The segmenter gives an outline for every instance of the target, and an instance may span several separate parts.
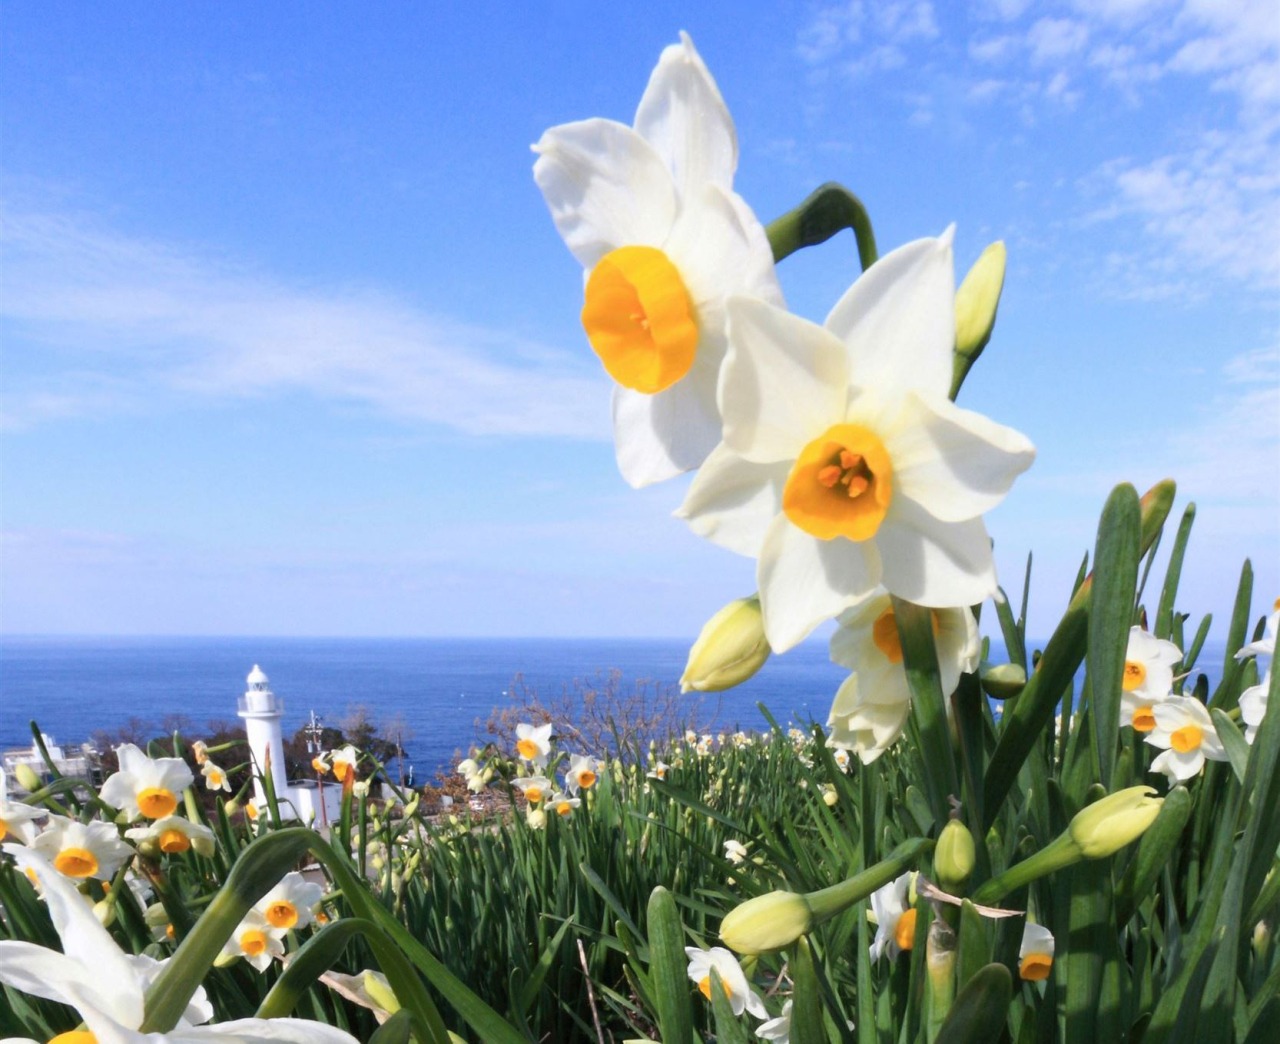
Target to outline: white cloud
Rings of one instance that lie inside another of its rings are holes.
[[[607,385],[582,354],[554,350],[514,335],[427,314],[372,289],[292,287],[261,273],[158,243],[122,236],[79,217],[8,208],[4,213],[3,282],[0,286],[0,317],[9,325],[5,426],[20,427],[80,414],[211,399],[303,391],[321,399],[352,404],[404,421],[442,425],[463,433],[608,438]]]
[[[1069,19],[1053,18],[1042,18],[1032,25],[1027,34],[1027,41],[1033,62],[1043,64],[1065,58],[1081,50],[1088,40],[1089,30],[1084,24]]]
[[[969,56],[976,61],[986,63],[996,63],[1004,61],[1011,57],[1017,50],[1020,41],[1011,34],[979,39],[975,38],[970,41],[968,47]]]

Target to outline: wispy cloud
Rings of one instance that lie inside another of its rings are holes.
[[[411,423],[438,425],[464,433],[608,439],[608,386],[580,353],[552,349],[506,332],[428,314],[370,288],[293,286],[255,269],[168,244],[124,236],[91,219],[32,206],[4,208],[0,318],[8,328],[4,426],[18,428],[78,415],[298,391]]]

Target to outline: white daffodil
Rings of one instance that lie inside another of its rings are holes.
[[[1050,931],[1041,925],[1028,921],[1025,925],[1019,952],[1019,974],[1022,979],[1035,982],[1046,980],[1051,971],[1054,956],[1055,944],[1054,937]]]
[[[62,943],[62,953],[19,940],[0,941],[0,983],[36,997],[74,1006],[94,1031],[95,1021],[115,1029],[136,1030],[142,1023],[144,994],[164,964],[144,955],[126,955],[98,920],[82,895],[40,855],[16,845],[5,845],[20,869],[37,880],[50,917]],[[204,1022],[214,1015],[202,988],[198,988],[184,1014],[183,1027]]]
[[[660,781],[665,780],[671,766],[660,760],[652,762],[646,776]]]
[[[249,911],[227,940],[216,963],[227,964],[241,956],[259,972],[265,971],[275,956],[283,955],[284,949],[282,938],[283,931],[271,926],[261,912],[254,908]]]
[[[997,590],[992,551],[981,515],[1001,502],[1017,475],[1031,465],[1035,449],[1023,435],[949,401],[955,322],[952,232],[910,243],[881,258],[854,283],[820,327],[762,301],[736,296],[727,304],[729,343],[719,387],[724,427],[723,442],[707,457],[678,513],[702,536],[757,560],[757,582],[769,644],[776,653],[792,648],[822,622],[863,601],[878,585],[911,602],[938,609],[978,603]]]
[[[1269,667],[1261,682],[1244,690],[1238,700],[1242,719],[1246,723],[1245,738],[1248,743],[1253,743],[1266,712],[1271,680],[1271,670]]]
[[[198,765],[202,766],[208,761],[208,746],[204,741],[196,740],[191,745],[192,754],[194,759]]]
[[[17,840],[29,845],[36,836],[37,830],[34,821],[47,815],[45,810],[21,803],[8,801],[4,789],[5,780],[3,771],[0,769],[0,842]]]
[[[160,819],[169,816],[176,810],[181,792],[193,783],[194,777],[186,762],[179,758],[150,758],[133,744],[125,744],[116,749],[120,769],[103,783],[100,792],[102,800],[124,811],[132,818]]]
[[[46,828],[31,842],[31,847],[45,858],[63,875],[79,880],[95,878],[106,881],[111,879],[122,864],[134,855],[134,849],[121,839],[112,825],[95,820],[84,823],[51,813]]]
[[[914,877],[909,871],[871,894],[871,917],[877,926],[876,936],[870,947],[870,958],[877,961],[882,955],[887,955],[892,961],[899,953],[913,948],[917,916],[917,911],[911,903],[909,896]]]
[[[201,856],[211,856],[215,849],[214,833],[207,827],[178,816],[170,816],[126,831],[125,836],[136,843],[145,855],[160,852],[167,854],[180,854],[192,849]]]
[[[911,697],[903,660],[903,653],[890,597],[881,592],[840,615],[840,625],[830,641],[831,660],[854,671],[838,690],[828,718],[832,745],[854,751],[865,765],[871,763],[897,740],[905,724]],[[950,696],[957,686],[962,673],[976,670],[980,646],[976,622],[968,608],[932,609],[931,615],[943,696]]]
[[[1154,706],[1171,695],[1173,686],[1173,667],[1182,660],[1182,651],[1172,642],[1157,638],[1139,626],[1132,626],[1129,634],[1122,680],[1121,709],[1120,725],[1133,727],[1137,732],[1148,733],[1155,726]]]
[[[696,754],[700,757],[705,757],[710,755],[714,749],[714,737],[709,734],[703,734],[699,739],[695,748]]]
[[[722,947],[714,947],[709,950],[686,946],[685,951],[689,961],[686,973],[709,1002],[712,998],[711,969],[715,969],[735,1016],[739,1016],[746,1010],[759,1019],[768,1019],[768,1013],[760,996],[751,989],[739,962],[731,951]]]
[[[1277,599],[1272,612],[1267,619],[1263,637],[1242,647],[1236,654],[1237,660],[1243,660],[1249,656],[1274,655],[1277,633],[1280,628],[1280,599]]]
[[[663,51],[637,110],[633,127],[600,118],[551,127],[535,146],[534,176],[566,245],[587,271],[582,319],[590,343],[614,381],[613,419],[618,467],[628,483],[639,488],[699,466],[722,436],[716,388],[725,348],[724,302],[730,294],[744,294],[783,304],[766,233],[745,202],[731,190],[738,157],[735,128],[714,81],[686,34]]]
[[[725,858],[730,862],[736,865],[744,862],[748,856],[748,850],[746,845],[735,839],[728,839],[723,844]]]
[[[538,805],[556,791],[552,780],[544,776],[534,776],[532,777],[520,777],[512,780],[512,785],[521,791],[531,806]]]
[[[311,765],[313,769],[318,775],[322,776],[326,775],[332,771],[332,765],[325,754],[321,753],[313,757],[311,761]]]
[[[569,817],[581,804],[581,799],[562,793],[554,793],[547,801],[546,810],[562,817]]]
[[[844,747],[836,747],[832,753],[833,759],[837,767],[843,772],[847,773],[849,769],[851,762],[849,750]]]
[[[321,902],[325,890],[319,884],[307,881],[301,873],[292,870],[253,906],[263,917],[270,927],[279,931],[285,931],[305,928],[315,919],[313,911]]]
[[[201,773],[205,781],[206,788],[211,791],[220,791],[231,792],[231,787],[226,772],[212,761],[206,758],[201,767]]]
[[[1153,711],[1155,721],[1152,729],[1146,737],[1147,743],[1165,750],[1152,761],[1151,770],[1165,773],[1171,784],[1191,779],[1202,771],[1206,760],[1224,761],[1228,759],[1205,706],[1193,697],[1171,695],[1155,705]]]
[[[335,778],[340,782],[345,782],[350,774],[354,779],[360,754],[353,745],[349,744],[341,748],[330,752],[329,758]]]
[[[582,790],[590,789],[597,781],[598,762],[588,755],[571,755],[569,767],[565,774],[566,788],[572,793],[576,795]]]
[[[756,1029],[756,1036],[762,1039],[772,1041],[776,1044],[789,1044],[790,1036],[793,1001],[788,999],[784,1004],[780,1015],[760,1024]]]
[[[516,752],[522,760],[541,766],[545,766],[550,755],[550,742],[552,731],[552,723],[536,726],[526,723],[518,723],[516,729]]]

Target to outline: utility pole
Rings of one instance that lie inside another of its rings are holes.
[[[303,730],[307,738],[307,748],[313,762],[323,753],[323,726],[321,721],[311,709],[309,720]],[[325,798],[323,773],[316,767],[317,792],[322,828],[327,827],[327,806]]]

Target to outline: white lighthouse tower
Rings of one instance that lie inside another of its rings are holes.
[[[278,797],[282,802],[286,800],[289,792],[282,737],[283,704],[269,688],[267,676],[256,663],[246,679],[247,687],[244,697],[239,701],[238,714],[244,721],[254,769],[254,805],[261,807],[265,805],[266,795],[260,776],[269,771]]]

